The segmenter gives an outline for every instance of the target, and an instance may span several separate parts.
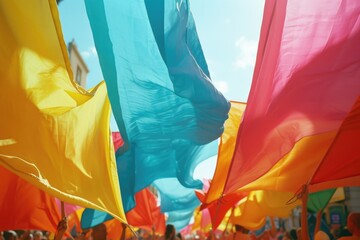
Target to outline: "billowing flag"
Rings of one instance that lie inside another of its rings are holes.
[[[211,230],[212,228],[210,213],[209,213],[208,209],[199,210],[201,209],[199,208],[197,208],[194,212],[194,221],[192,226],[191,231],[201,230],[203,232],[207,232]]]
[[[360,141],[356,141],[360,138],[360,95],[352,107],[352,109],[343,122],[333,142],[311,180],[311,186],[313,190],[344,186],[360,186]]]
[[[229,170],[236,142],[237,131],[240,125],[244,111],[246,107],[246,103],[236,102],[231,102],[231,107],[229,113],[229,117],[225,123],[225,129],[220,139],[218,158],[213,180],[211,180],[209,190],[205,189],[205,193],[201,191],[196,191],[198,197],[202,203],[202,209],[207,208],[210,213],[212,220],[212,227],[215,229],[223,220],[223,218],[228,210],[234,206],[239,200],[247,196],[248,192],[240,192],[229,196],[222,196],[222,191],[224,188],[226,180],[226,174]],[[221,200],[217,202],[217,200],[221,195]]]
[[[156,180],[153,184],[158,191],[160,198],[161,208],[161,212],[167,213],[168,217],[166,223],[174,225],[177,231],[181,230],[188,225],[190,221],[194,211],[200,204],[200,202],[196,196],[195,192],[193,188],[187,188],[183,186],[179,183],[178,179],[174,178],[165,178]]]
[[[336,188],[332,188],[334,189],[322,190],[324,191],[315,192],[309,195],[308,201],[307,204],[307,210],[311,212],[315,213],[324,209],[328,204],[334,194],[336,190]]]
[[[35,229],[46,230],[55,233],[57,225],[61,218],[60,211],[56,203],[55,198],[43,191],[37,188],[28,182],[22,179],[2,166],[0,166],[0,174],[1,178],[0,185],[0,203],[1,201],[0,210],[1,214],[0,223],[0,231],[9,230],[21,229],[28,230]]]
[[[89,92],[78,86],[73,79],[65,43],[63,41],[56,2],[37,0],[35,1],[0,1],[0,77],[0,110],[1,114],[0,123],[0,164],[17,175],[44,191],[68,203],[103,210],[120,220],[126,222],[120,195],[119,183],[110,132],[110,107],[105,84],[101,83]]]
[[[249,98],[243,120],[238,132],[235,150],[226,179],[225,185],[221,191],[217,190],[212,199],[219,199],[220,203],[236,199],[237,192],[262,189],[295,193],[302,185],[310,182],[332,143],[340,127],[360,93],[360,44],[360,3],[356,1],[270,1],[266,2],[254,76]],[[351,157],[342,159],[338,156],[331,161],[338,166],[354,167],[355,151]],[[346,185],[359,185],[359,181],[347,181]],[[349,180],[348,170],[340,178],[346,176]],[[326,185],[315,190],[330,188]],[[213,183],[223,180],[214,178]],[[327,177],[331,178],[331,174],[324,172]],[[343,171],[337,171],[340,176]],[[356,142],[349,145],[355,146]],[[350,138],[344,143],[346,145]]]
[[[231,107],[229,113],[229,117],[224,125],[225,130],[220,139],[219,149],[217,163],[214,175],[213,180],[211,180],[210,188],[206,190],[206,197],[202,191],[197,191],[198,196],[201,201],[205,205],[212,202],[217,199],[221,195],[225,185],[226,181],[226,176],[225,174],[229,172],[232,157],[234,152],[236,141],[237,132],[239,128],[246,105],[245,103],[231,101]],[[239,199],[236,199],[231,205],[235,204]]]
[[[133,195],[157,179],[175,177],[186,187],[202,189],[202,182],[192,179],[192,171],[199,162],[209,157],[204,148],[210,142],[218,138],[223,131],[223,125],[229,109],[229,104],[211,83],[208,70],[198,38],[193,18],[189,8],[188,1],[172,0],[151,1],[147,0],[114,1],[85,0],[86,7],[102,69],[109,92],[109,96],[116,121],[124,141],[124,146],[117,152],[118,166],[124,207],[126,211],[134,207]]]
[[[243,121],[238,133],[235,152],[224,190],[224,194],[232,192],[257,179],[268,171],[282,158],[304,139],[309,136],[317,136],[337,131],[360,93],[360,47],[358,43],[360,39],[360,2],[354,1],[306,1],[266,1],[256,66],[248,102]],[[297,165],[313,162],[311,158],[303,158]],[[303,178],[302,184],[307,183],[310,179]],[[307,169],[310,173],[316,169]],[[277,188],[275,182],[272,187]]]
[[[164,232],[165,225],[165,221],[164,214],[160,210],[156,196],[148,189],[146,188],[136,193],[135,198],[137,203],[135,207],[126,213],[126,218],[129,224],[133,227],[140,227],[148,230],[149,231],[153,231],[160,233]],[[112,221],[113,217],[105,212],[98,211],[91,209],[87,209],[82,213],[81,220],[81,227],[85,229],[93,227],[100,224],[100,223]]]

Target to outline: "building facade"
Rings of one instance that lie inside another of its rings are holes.
[[[89,70],[87,66],[78,49],[74,40],[68,44],[68,49],[70,62],[71,68],[73,72],[73,78],[76,82],[78,84],[84,88],[86,88],[87,74],[88,76]]]

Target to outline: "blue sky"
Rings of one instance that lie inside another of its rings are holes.
[[[263,11],[264,0],[190,0],[190,5],[196,24],[198,33],[209,68],[210,74],[213,82],[217,89],[222,92],[227,99],[230,100],[246,102],[251,83]],[[92,87],[101,81],[103,78],[96,52],[89,23],[87,17],[84,2],[83,0],[63,0],[59,5],[60,18],[65,41],[67,43],[74,39],[78,48],[87,64],[90,70],[87,82],[87,88]],[[212,159],[199,165],[195,171],[195,175],[208,178],[212,176],[215,166],[215,161]],[[112,130],[116,130],[116,125],[114,119],[111,120]]]

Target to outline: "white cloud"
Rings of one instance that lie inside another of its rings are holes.
[[[82,51],[81,54],[84,59],[86,59],[93,56],[97,57],[97,52],[95,46],[93,46],[89,47],[86,51]]]
[[[238,53],[237,58],[235,62],[235,66],[244,69],[248,67],[254,67],[255,63],[257,48],[258,43],[255,41],[246,39],[243,35],[235,42],[235,46],[238,51]]]
[[[224,81],[214,81],[212,82],[216,88],[217,89],[222,93],[224,94],[228,92],[229,88],[228,83]]]
[[[82,57],[86,59],[86,58],[90,57],[90,52],[86,51],[82,51],[81,53]]]
[[[90,47],[89,49],[94,56],[97,56],[97,52],[95,46]]]

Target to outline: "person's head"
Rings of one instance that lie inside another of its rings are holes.
[[[4,235],[4,239],[7,240],[17,240],[18,237],[16,232],[12,230],[8,230],[10,231],[5,231],[3,235]]]
[[[178,239],[182,240],[183,238],[180,232],[178,233],[176,234],[178,235],[176,235]]]
[[[174,225],[168,224],[166,226],[165,234],[165,238],[166,240],[169,239],[175,239],[175,233],[176,233]]]
[[[323,231],[319,231],[315,234],[314,239],[315,240],[330,240],[329,236],[324,232]]]
[[[101,223],[103,224],[96,225],[94,228],[93,226],[91,234],[93,240],[105,240],[107,236],[107,229],[105,225],[105,224]]]
[[[34,240],[41,240],[43,237],[43,233],[40,231],[35,231],[34,236]]]
[[[348,215],[347,221],[347,225],[348,229],[351,233],[351,234],[356,236],[360,236],[360,212],[353,212]]]
[[[246,234],[250,233],[249,232],[249,230],[242,226],[237,224],[235,224],[235,228],[236,232],[240,232]]]
[[[282,240],[291,240],[291,237],[289,232],[285,231],[284,232]]]
[[[297,236],[296,229],[294,228],[292,228],[289,233],[290,233],[290,236],[291,240],[297,240]]]

